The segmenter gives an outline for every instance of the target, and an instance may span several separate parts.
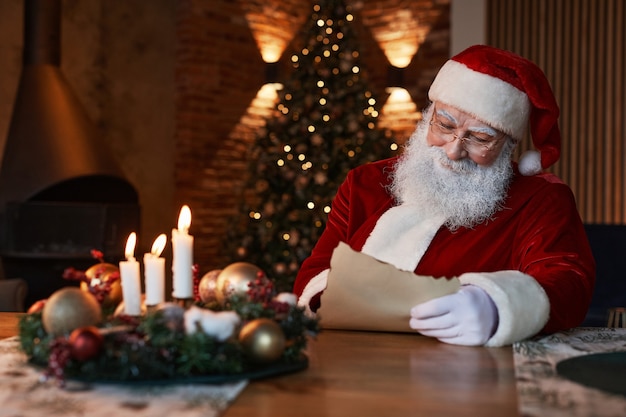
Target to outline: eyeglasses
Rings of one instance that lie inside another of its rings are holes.
[[[466,132],[465,136],[460,136],[455,133],[457,127],[445,124],[435,119],[431,119],[430,124],[431,131],[436,137],[445,142],[450,143],[456,140],[460,140],[462,146],[469,154],[479,156],[486,156],[487,153],[492,152],[500,141],[506,136],[504,133],[500,133],[496,136],[474,132]]]

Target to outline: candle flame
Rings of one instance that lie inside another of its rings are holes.
[[[128,237],[125,249],[125,256],[127,259],[132,258],[134,257],[134,253],[136,242],[136,234],[137,233],[133,232]]]
[[[163,251],[165,247],[167,238],[165,234],[160,234],[155,240],[152,245],[151,252],[155,257],[159,257]]]
[[[181,231],[187,232],[191,224],[191,212],[189,206],[185,205],[181,208],[181,210],[179,215],[178,224],[178,229]]]

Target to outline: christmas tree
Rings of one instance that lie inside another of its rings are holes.
[[[359,45],[352,26],[354,17],[341,0],[321,0],[313,6],[312,13],[302,32],[305,46],[291,57],[293,70],[278,94],[279,99],[274,113],[252,147],[250,157],[251,164],[240,216],[233,224],[228,241],[231,260],[254,263],[275,280],[277,287],[282,290],[290,290],[300,265],[309,254],[324,229],[334,195],[350,169],[362,164],[391,156],[395,146],[387,133],[377,128],[378,103],[368,87],[360,62]]]

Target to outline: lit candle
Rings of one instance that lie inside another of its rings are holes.
[[[193,276],[192,272],[193,260],[193,236],[189,235],[188,231],[191,224],[191,212],[189,206],[185,205],[181,209],[178,221],[178,228],[172,230],[172,242],[173,258],[172,262],[173,282],[173,298],[181,300],[191,299],[193,296]]]
[[[146,306],[155,306],[164,302],[165,280],[165,259],[160,256],[165,247],[167,238],[165,234],[160,234],[155,240],[149,253],[144,254],[144,266],[145,282]]]
[[[124,311],[126,315],[137,316],[141,315],[141,294],[140,271],[140,266],[134,257],[134,253],[136,242],[136,233],[132,232],[129,236],[126,244],[125,253],[126,261],[121,261],[119,264],[121,279],[122,292],[124,304]]]

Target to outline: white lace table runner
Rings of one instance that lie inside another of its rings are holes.
[[[607,417],[626,417],[626,397],[608,393],[581,385],[559,376],[556,371],[557,363],[568,358],[594,353],[626,351],[626,328],[579,328],[517,343],[513,345],[520,415],[524,416],[577,417],[588,416]],[[626,383],[626,374],[623,381]]]
[[[25,356],[20,349],[17,337],[0,340],[0,417],[14,417],[21,416],[36,417],[65,416],[121,417],[125,416],[142,417],[177,416],[175,417],[219,416],[246,386],[248,381],[218,385],[185,385],[147,386],[96,384],[83,384],[69,382],[66,389],[60,389],[54,381],[40,382],[41,372],[28,365]]]

